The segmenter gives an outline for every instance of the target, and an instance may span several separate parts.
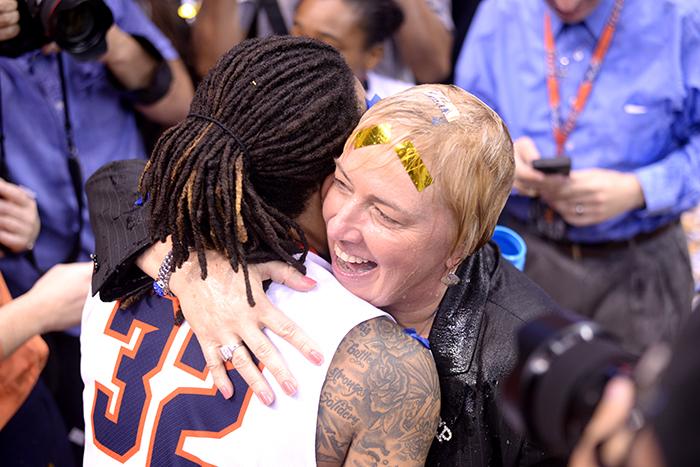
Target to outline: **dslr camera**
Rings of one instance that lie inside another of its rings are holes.
[[[543,316],[524,325],[518,333],[519,360],[517,366],[507,378],[501,388],[501,403],[505,418],[517,430],[529,433],[531,439],[548,452],[563,458],[570,454],[592,416],[608,381],[616,375],[632,375],[637,356],[624,350],[615,338],[595,323],[571,314]]]
[[[107,50],[106,33],[113,23],[113,15],[108,6],[101,0],[18,0],[20,34],[15,38],[0,42],[0,56],[17,57],[29,51],[37,49],[51,42],[56,42],[61,49],[81,60],[93,60],[104,54]]]

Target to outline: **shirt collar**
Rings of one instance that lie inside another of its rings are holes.
[[[601,34],[614,5],[615,0],[600,0],[599,4],[581,24],[596,38],[600,37]],[[555,37],[561,32],[565,25],[556,13],[547,4],[545,7],[550,13],[552,21],[552,29]]]
[[[310,250],[307,255],[306,261],[314,263],[322,267],[328,271],[332,273],[332,267],[330,263],[320,256],[314,251]],[[300,255],[294,255],[298,259]]]
[[[600,0],[599,4],[595,9],[584,21],[584,22],[589,30],[596,38],[600,37],[606,24],[615,2],[615,0]]]

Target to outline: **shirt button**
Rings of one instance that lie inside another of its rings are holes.
[[[573,54],[573,59],[577,62],[579,62],[583,60],[584,56],[585,55],[583,50],[579,49],[577,49]]]
[[[562,67],[563,65],[564,67],[569,65],[570,61],[568,57],[561,57],[559,61]]]
[[[61,100],[57,101],[55,101],[54,104],[55,109],[59,111],[63,111],[64,105],[63,101]]]
[[[565,144],[565,148],[567,152],[570,152],[574,150],[575,146],[572,142],[571,143],[570,141]]]

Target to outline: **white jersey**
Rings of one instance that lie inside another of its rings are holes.
[[[366,92],[367,98],[372,99],[376,96],[383,99],[403,91],[413,86],[413,84],[395,79],[370,71],[366,75],[367,88]]]
[[[86,433],[84,466],[134,465],[315,466],[315,435],[320,394],[330,362],[344,336],[358,324],[378,316],[388,316],[344,289],[333,277],[327,262],[310,252],[306,263],[307,275],[319,283],[313,291],[305,293],[296,292],[284,286],[273,284],[268,291],[271,301],[308,333],[323,350],[324,365],[314,366],[288,343],[271,333],[267,333],[284,358],[286,363],[299,382],[299,392],[293,397],[286,396],[266,368],[263,373],[275,392],[277,401],[270,407],[263,406],[229,363],[229,374],[235,386],[235,396],[226,401],[216,390],[197,341],[187,323],[174,327],[172,303],[160,297],[148,297],[127,310],[119,310],[116,303],[102,303],[97,296],[89,299],[83,312],[81,343],[82,354],[81,371],[85,387],[83,397]]]

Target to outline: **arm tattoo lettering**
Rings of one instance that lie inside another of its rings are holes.
[[[346,462],[352,465],[423,465],[439,420],[440,395],[436,369],[430,353],[411,338],[405,335],[396,324],[385,318],[377,318],[361,324],[348,333],[336,352],[328,372],[322,393],[317,426],[316,443],[318,464],[323,466],[340,465]]]

